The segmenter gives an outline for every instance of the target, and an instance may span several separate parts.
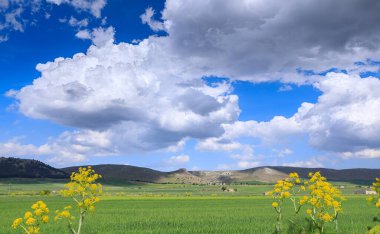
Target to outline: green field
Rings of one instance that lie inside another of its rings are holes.
[[[219,186],[209,186],[174,184],[137,184],[121,186],[105,185],[105,194],[97,207],[97,211],[87,217],[83,233],[205,233],[271,233],[274,229],[275,214],[271,207],[272,198],[261,194],[271,189],[272,185],[242,185],[230,186],[237,189],[236,193],[223,192]],[[59,209],[72,202],[68,199],[63,199],[57,195],[52,195],[48,197],[36,195],[42,190],[47,189],[54,191],[62,188],[63,182],[41,180],[39,181],[25,180],[2,181],[0,188],[0,233],[19,233],[11,230],[10,226],[14,218],[22,216],[32,203],[39,200],[45,201],[51,211]],[[348,199],[343,205],[344,211],[340,217],[340,233],[365,233],[367,226],[372,224],[372,219],[377,212],[376,208],[366,205],[365,196],[358,196],[348,195]],[[64,221],[57,224],[53,221],[43,227],[42,233],[67,233]],[[284,217],[294,219],[289,205]],[[346,184],[347,193],[353,189],[349,187],[355,185]],[[303,219],[303,215],[297,218]]]

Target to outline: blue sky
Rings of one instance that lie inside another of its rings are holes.
[[[344,1],[301,4],[296,0],[287,5],[276,1],[264,3],[258,0],[229,2],[207,1],[192,2],[187,0],[175,1],[68,0],[20,1],[0,0],[0,126],[0,155],[38,159],[58,167],[87,164],[117,163],[144,166],[167,171],[179,168],[217,170],[241,169],[269,165],[344,168],[361,167],[378,168],[380,161],[380,85],[379,58],[380,46],[372,43],[380,38],[380,30],[376,23],[378,15],[374,1],[363,2],[363,9],[356,9],[354,1],[348,3]],[[326,14],[333,14],[336,5],[355,15],[349,19],[347,15],[336,14],[327,21]]]

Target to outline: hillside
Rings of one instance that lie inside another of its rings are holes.
[[[306,178],[309,172],[313,172],[320,171],[322,175],[326,177],[328,180],[337,181],[365,181],[372,180],[380,177],[380,169],[352,168],[354,169],[342,169],[340,170],[324,168],[307,168],[291,167],[271,166],[267,168],[271,168],[289,175],[290,172],[296,172],[302,177]]]
[[[371,181],[375,178],[380,176],[380,169],[345,169],[341,170],[322,168],[310,168],[288,167],[276,166],[260,167],[243,170],[205,171],[188,171],[184,169],[168,172],[164,172],[148,168],[126,165],[105,164],[101,165],[94,165],[93,168],[103,176],[103,181],[109,183],[127,183],[131,182],[166,183],[188,183],[205,184],[238,183],[273,183],[285,177],[291,172],[296,172],[302,177],[307,177],[308,173],[319,171],[329,180],[334,181],[366,182]],[[69,167],[61,169],[57,169],[41,162],[36,160],[9,158],[0,157],[0,178],[49,178],[53,179],[68,178],[71,173],[78,170],[78,167]]]
[[[36,160],[25,159],[11,158],[0,157],[0,178],[50,178],[55,179],[68,178],[68,174],[61,170],[52,167],[46,164]]]
[[[341,170],[321,168],[309,168],[287,167],[276,167],[272,166],[264,167],[260,167],[243,170],[208,171],[187,171],[185,168],[170,172],[163,172],[147,168],[124,165],[96,165],[92,167],[103,176],[105,181],[115,181],[122,182],[131,181],[157,183],[195,183],[199,184],[222,183],[247,183],[256,182],[273,183],[285,177],[291,172],[297,172],[302,177],[306,178],[309,172],[314,172],[319,171],[331,181],[371,181],[375,178],[380,176],[380,169],[345,169]],[[68,173],[78,170],[78,167],[71,167],[67,168],[63,168],[62,170]]]
[[[107,182],[138,182],[161,183],[207,183],[204,181],[200,178],[190,173],[185,169],[180,169],[175,171],[169,172],[163,172],[147,168],[127,165],[104,164],[102,165],[96,165],[92,166],[95,171],[103,176],[103,180]],[[79,167],[69,167],[67,168],[63,168],[62,170],[69,174],[73,172],[78,170]]]

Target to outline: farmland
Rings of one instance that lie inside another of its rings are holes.
[[[275,215],[270,205],[272,201],[271,197],[263,196],[263,192],[270,190],[273,185],[235,185],[230,187],[236,188],[237,192],[223,192],[219,186],[204,185],[168,184],[151,184],[117,185],[105,185],[105,193],[95,213],[89,215],[84,226],[84,233],[272,233]],[[48,189],[54,191],[63,188],[63,181],[45,180],[17,179],[19,180],[2,180],[0,188],[0,221],[1,233],[18,233],[11,230],[10,225],[15,217],[22,216],[26,209],[37,200],[44,200],[52,211],[70,203],[69,199],[63,199],[57,195],[45,196],[38,195],[39,191]],[[352,191],[359,185],[345,183],[343,191],[348,199],[343,205],[344,210],[339,221],[341,233],[364,233],[377,211],[374,207],[367,205],[364,196],[352,195]],[[57,223],[51,222],[44,227],[43,233],[61,233],[65,228],[65,222]],[[292,217],[290,210],[290,203],[285,206],[285,216]]]

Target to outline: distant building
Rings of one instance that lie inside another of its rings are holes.
[[[362,190],[357,190],[353,193],[358,194],[371,195],[375,195],[377,194],[376,191],[371,190],[361,189]]]

